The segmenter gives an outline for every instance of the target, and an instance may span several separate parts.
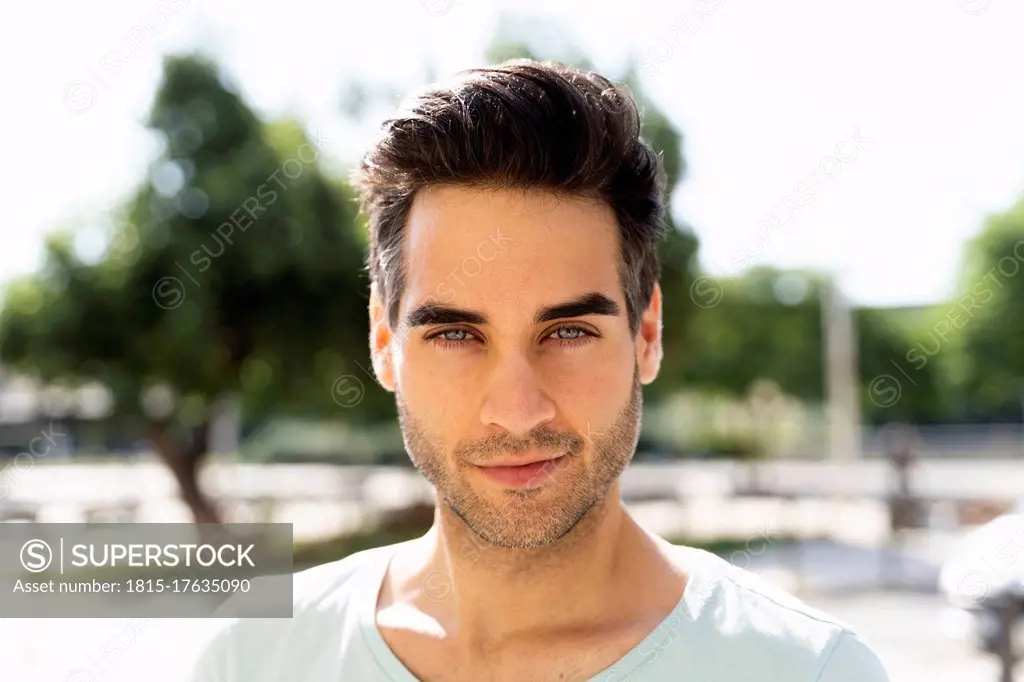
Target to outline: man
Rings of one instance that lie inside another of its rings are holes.
[[[636,450],[642,410],[641,386],[655,380],[661,359],[662,302],[656,248],[666,229],[663,217],[664,176],[658,155],[639,138],[639,118],[634,102],[599,74],[519,59],[493,68],[468,71],[409,98],[362,161],[358,179],[371,233],[370,353],[378,381],[395,395],[408,454],[436,490],[435,524],[423,538],[364,552],[296,574],[293,619],[230,619],[204,653],[196,680],[254,682],[270,680],[438,682],[661,681],[881,682],[888,678],[873,652],[846,627],[706,552],[672,545],[638,525],[621,502],[619,478]]]

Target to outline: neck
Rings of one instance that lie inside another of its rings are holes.
[[[659,541],[641,528],[622,505],[617,482],[603,501],[594,506],[573,530],[554,544],[538,549],[508,549],[488,544],[476,535],[443,501],[438,500],[433,528],[412,546],[405,557],[392,562],[393,599],[410,602],[437,622],[445,632],[471,646],[491,647],[521,635],[542,636],[546,632],[596,628],[633,613],[640,617],[657,601],[656,610],[663,607],[666,586],[679,597],[678,576],[666,558]],[[650,600],[642,594],[646,586]]]

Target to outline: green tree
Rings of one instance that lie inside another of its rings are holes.
[[[958,298],[946,312],[943,320],[935,325],[944,337],[950,336],[961,354],[956,364],[955,377],[962,395],[970,397],[965,402],[968,410],[1005,419],[1019,419],[1024,405],[1024,198],[1008,210],[989,219],[981,234],[968,244]]]
[[[148,123],[165,147],[122,214],[105,258],[93,265],[78,261],[67,237],[51,238],[45,270],[11,287],[0,323],[0,360],[46,381],[102,380],[113,392],[116,411],[143,419],[156,449],[170,467],[197,522],[217,521],[220,514],[197,484],[197,470],[207,454],[215,406],[222,397],[235,396],[249,416],[272,409],[317,410],[362,419],[393,415],[393,405],[368,375],[365,244],[356,227],[356,205],[352,191],[323,177],[316,162],[328,140],[309,136],[294,122],[263,125],[213,64],[198,56],[168,57]]]
[[[692,345],[687,350],[684,374],[689,384],[709,389],[723,390],[734,396],[744,395],[760,379],[770,379],[787,394],[804,400],[819,401],[824,397],[821,310],[822,281],[819,275],[756,266],[737,277],[720,279],[704,278],[694,290],[695,298],[702,304],[692,322]]]
[[[819,402],[825,399],[822,300],[826,282],[820,274],[759,266],[747,270],[738,277],[720,280],[709,279],[695,290],[697,300],[706,304],[693,319],[693,335],[699,342],[692,348],[686,374],[691,383],[740,397],[759,379],[771,379],[787,394],[808,402]],[[938,421],[949,416],[952,406],[946,358],[921,358],[914,354],[914,340],[923,336],[925,311],[912,311],[863,308],[853,310],[863,417],[875,423],[894,421]]]
[[[893,422],[919,423],[944,421],[953,415],[953,394],[948,371],[950,348],[945,348],[942,353],[932,357],[920,351],[919,342],[926,338],[927,329],[921,320],[932,317],[927,310],[862,308],[855,311],[858,340],[858,356],[862,414],[866,422],[878,424]],[[907,318],[922,318],[909,324]]]

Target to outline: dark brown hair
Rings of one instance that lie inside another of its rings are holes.
[[[517,189],[543,189],[566,195],[600,199],[610,204],[618,221],[621,260],[619,268],[631,331],[635,334],[659,276],[657,245],[666,230],[663,214],[665,179],[660,157],[640,137],[640,115],[628,90],[597,74],[556,63],[517,59],[493,67],[462,71],[450,81],[431,86],[409,97],[394,116],[383,123],[380,137],[363,158],[354,180],[361,192],[361,210],[369,216],[370,246],[367,267],[387,310],[392,327],[397,326],[399,302],[404,285],[402,258],[403,229],[416,191],[438,184]]]

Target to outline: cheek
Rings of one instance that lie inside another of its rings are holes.
[[[631,391],[635,361],[632,348],[607,344],[604,348],[546,357],[542,360],[546,386],[551,397],[559,406],[566,419],[584,435],[589,430],[596,431],[613,422],[618,416],[629,397]]]
[[[472,363],[466,359],[462,353],[445,353],[425,348],[407,347],[396,361],[395,368],[401,394],[409,410],[419,419],[429,421],[437,430],[447,432],[450,425],[459,423],[465,419],[473,402],[475,379]]]

